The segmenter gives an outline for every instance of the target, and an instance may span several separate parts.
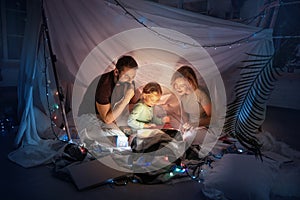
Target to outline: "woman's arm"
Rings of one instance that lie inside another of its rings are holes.
[[[203,91],[199,89],[199,92],[197,96],[198,96],[198,100],[205,113],[204,117],[201,112],[200,115],[199,126],[208,126],[210,123],[211,119],[211,115],[212,105],[210,99],[207,94]]]
[[[199,124],[199,126],[209,126],[211,118],[211,104],[208,104],[201,107],[204,109],[204,110],[206,114],[204,117],[200,117]]]

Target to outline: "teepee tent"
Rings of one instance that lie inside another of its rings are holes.
[[[258,67],[270,60],[269,56],[274,54],[272,29],[264,29],[215,18],[184,10],[169,7],[145,0],[53,0],[49,1],[27,0],[28,12],[19,76],[18,93],[18,114],[20,118],[20,124],[15,140],[16,149],[8,154],[10,160],[26,168],[51,163],[63,171],[69,166],[77,166],[81,175],[77,179],[83,179],[87,170],[81,169],[82,163],[88,165],[92,162],[72,163],[64,168],[59,168],[65,160],[61,159],[65,154],[71,137],[75,143],[80,139],[87,143],[89,151],[105,164],[122,164],[121,167],[128,169],[129,157],[124,156],[115,148],[107,148],[105,141],[99,140],[98,135],[108,135],[117,133],[108,129],[102,130],[96,117],[94,105],[96,84],[101,74],[114,68],[117,59],[123,55],[133,55],[139,66],[135,80],[136,87],[140,87],[151,81],[158,81],[168,93],[163,95],[162,105],[172,110],[168,95],[173,92],[170,81],[172,75],[181,65],[189,65],[195,70],[200,85],[206,87],[213,104],[212,118],[214,123],[208,130],[216,130],[220,135],[231,126],[225,126],[225,117],[235,112],[228,112],[232,107],[240,108],[235,99],[245,91],[239,90],[247,80],[241,78],[250,77],[257,72]],[[210,155],[199,162],[207,162],[198,168],[198,179],[190,179],[193,183],[174,184],[166,189],[163,184],[153,187],[132,185],[127,188],[96,190],[93,197],[110,193],[106,198],[130,198],[134,195],[147,198],[156,198],[166,194],[178,198],[200,199],[204,196],[211,199],[277,199],[279,194],[281,199],[299,198],[299,152],[292,149],[284,143],[275,140],[271,133],[263,132],[257,135],[264,145],[263,162],[247,151],[241,152],[230,148],[232,143],[240,150],[246,150],[234,139],[223,142],[217,134],[218,143]],[[259,110],[259,114],[263,114],[265,109],[257,109],[257,104],[251,104],[253,93],[265,98],[264,93],[254,93],[265,88],[269,92],[268,87],[254,83],[256,90],[252,90],[244,106],[249,112],[242,111],[237,125],[245,130],[256,122],[247,120],[253,116],[251,110]],[[45,181],[44,177],[29,179],[24,182],[27,186],[21,188],[20,196],[32,185],[39,186],[33,195],[42,194],[52,181]],[[272,79],[263,73],[257,80],[268,86]],[[75,197],[80,198],[90,197],[94,191],[81,193],[76,192]],[[90,173],[93,178],[105,171],[97,170]],[[67,196],[68,190],[53,182]],[[263,70],[270,70],[273,63],[269,62]],[[180,146],[171,142],[174,153]],[[180,119],[174,118],[176,123],[181,123]],[[87,121],[89,126],[83,126]],[[57,191],[56,196],[62,195]],[[28,181],[35,182],[30,185]],[[69,191],[74,192],[72,187]]]
[[[170,79],[173,72],[182,65],[191,65],[196,69],[201,83],[205,84],[209,91],[214,107],[215,120],[223,126],[227,103],[233,101],[235,96],[234,87],[236,82],[240,77],[240,71],[237,67],[244,65],[240,62],[248,59],[249,54],[269,55],[273,53],[272,30],[259,28],[214,18],[183,10],[168,7],[151,2],[139,0],[115,1],[111,0],[103,1],[94,0],[88,1],[78,0],[74,1],[66,0],[44,1],[42,6],[39,1],[31,0],[26,33],[24,44],[23,57],[20,70],[19,95],[19,115],[22,116],[19,130],[16,139],[16,145],[23,145],[9,156],[16,161],[21,157],[18,152],[27,147],[42,149],[41,143],[46,144],[46,153],[49,148],[48,139],[44,132],[65,132],[56,126],[54,131],[51,122],[51,113],[49,108],[58,99],[54,96],[56,87],[55,77],[52,64],[54,64],[58,75],[58,82],[63,92],[67,118],[71,132],[77,132],[76,123],[82,109],[91,112],[93,107],[93,96],[86,102],[84,97],[88,89],[95,89],[93,83],[104,72],[113,68],[115,62],[121,55],[129,54],[136,58],[139,65],[139,71],[136,77],[136,85],[140,86],[150,81],[157,81],[167,88],[170,88]],[[41,31],[46,21],[49,38],[45,38]],[[46,20],[42,21],[42,11],[43,7]],[[55,56],[49,54],[49,45]],[[39,165],[50,157],[46,156]],[[60,116],[60,123],[55,123],[60,125],[63,120]],[[32,166],[31,162],[23,165]]]

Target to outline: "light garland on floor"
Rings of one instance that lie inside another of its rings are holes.
[[[6,116],[2,118],[0,118],[0,132],[1,136],[5,136],[10,133],[13,132],[15,132],[15,122],[13,118],[13,117]]]

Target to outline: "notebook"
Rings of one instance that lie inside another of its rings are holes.
[[[109,167],[103,164],[97,160],[93,160],[91,161],[85,162],[67,167],[72,179],[78,190],[84,190],[94,188],[109,183],[114,179],[118,178],[127,174],[126,172],[119,171],[115,169]]]

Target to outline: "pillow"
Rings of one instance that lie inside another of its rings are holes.
[[[292,162],[283,163],[280,167],[280,169],[278,175],[275,180],[271,191],[273,196],[289,197],[293,197],[299,199],[300,199],[300,192],[299,188],[300,184],[300,167],[299,169],[300,164],[300,160],[295,160]]]
[[[241,199],[246,200],[248,199],[255,200],[255,199],[260,200],[262,199],[267,200],[270,198],[270,194],[274,179],[278,171],[278,166],[275,162],[270,160],[264,157],[263,162],[259,159],[252,155],[234,154],[225,154],[222,159],[218,160],[212,164],[213,168],[208,170],[204,178],[204,182],[203,193],[210,198],[216,199],[220,199],[220,191],[223,195],[226,198],[234,200],[234,199],[239,200]]]

